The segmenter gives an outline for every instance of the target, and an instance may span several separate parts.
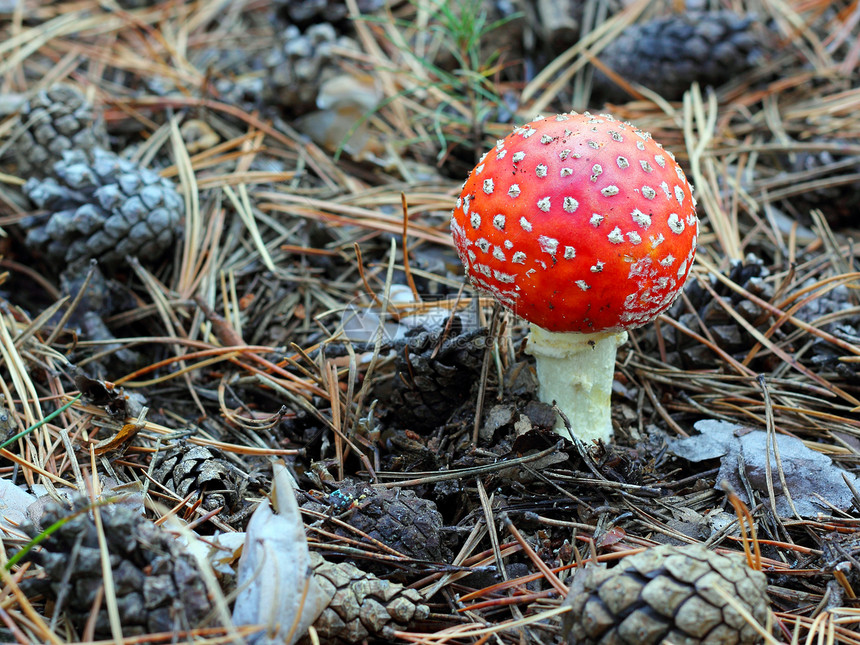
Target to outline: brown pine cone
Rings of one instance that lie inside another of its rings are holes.
[[[576,573],[565,603],[573,607],[565,622],[571,625],[569,642],[579,645],[604,644],[647,645],[670,642],[676,645],[696,645],[708,643],[724,645],[756,643],[759,634],[716,590],[717,586],[735,600],[761,625],[765,625],[768,613],[767,584],[765,575],[748,567],[742,554],[722,555],[708,550],[702,545],[673,546],[663,545],[626,557],[613,568],[590,564]]]
[[[209,511],[222,506],[224,513],[230,513],[240,500],[240,482],[234,470],[228,462],[218,456],[218,449],[189,445],[181,445],[159,453],[153,466],[152,477],[183,498],[194,490],[202,499],[202,507]]]
[[[310,553],[311,562],[317,582],[332,599],[313,625],[324,643],[349,645],[375,637],[390,638],[389,631],[406,629],[412,621],[426,619],[430,611],[418,592],[393,582],[383,580],[346,562],[336,564],[326,561],[319,553]]]
[[[195,628],[212,609],[206,589],[194,559],[170,533],[146,519],[134,508],[120,504],[100,507],[124,637],[171,631]],[[43,593],[52,598],[65,597],[64,607],[76,629],[82,630],[90,617],[95,599],[101,592],[103,581],[97,532],[91,512],[80,512],[65,523],[43,543],[39,551],[32,552],[26,556],[43,567],[44,574],[21,581],[24,591]],[[51,502],[45,509],[40,521],[45,528],[71,515],[73,511]],[[112,637],[106,606],[102,600],[95,622],[96,638]],[[81,499],[74,502],[74,510],[85,508],[89,501]],[[41,530],[30,525],[23,528],[34,538]],[[69,580],[69,587],[63,587],[63,579]]]
[[[441,339],[444,328],[426,329],[417,329],[406,338],[405,342],[394,347],[397,372],[391,385],[390,396],[381,391],[377,394],[383,402],[390,397],[390,402],[386,405],[395,425],[412,430],[424,430],[433,429],[444,423],[454,410],[468,398],[473,384],[478,381],[481,371],[487,335],[487,329],[462,329],[459,319],[455,319],[445,339]]]
[[[367,483],[344,480],[337,489],[327,497],[328,507],[314,500],[302,503],[302,507],[310,507],[323,512],[334,512],[338,518],[371,537],[404,554],[420,560],[447,561],[447,550],[441,540],[442,518],[433,501],[420,498],[411,490],[374,488]],[[335,534],[355,537],[354,533],[338,527],[329,527]]]

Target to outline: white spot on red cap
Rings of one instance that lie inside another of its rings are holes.
[[[485,193],[489,195],[493,193],[494,187],[494,183],[492,178],[488,178],[483,181],[483,189]]]
[[[555,140],[556,137],[553,137],[547,134],[543,134],[541,137],[540,142],[543,144],[548,144]]]
[[[474,269],[488,277],[490,277],[492,274],[490,267],[488,265],[481,263],[475,263],[473,266]]]
[[[640,165],[644,171],[649,173],[653,172],[653,168],[647,160],[641,159],[639,161]]]
[[[602,223],[605,218],[601,215],[597,213],[593,213],[589,221],[596,228]]]
[[[618,132],[614,130],[608,130],[608,132],[613,140],[618,142],[622,142],[623,140],[623,136]]]
[[[632,231],[627,233],[628,238],[632,244],[637,245],[641,243],[642,239],[638,232]]]
[[[561,114],[556,115],[555,119],[557,122],[561,122],[569,120],[569,115],[565,113]]]
[[[636,208],[631,212],[631,216],[634,222],[642,228],[645,229],[649,228],[652,222],[650,215],[647,214]]]
[[[517,163],[521,161],[525,158],[526,154],[525,152],[519,151],[515,153],[514,153],[512,157],[512,159],[513,163]]]
[[[658,154],[654,156],[656,163],[662,168],[666,167],[665,166],[666,161],[664,156],[660,154]]]
[[[467,255],[470,261],[470,262],[474,263],[476,261],[477,257],[473,250],[472,249],[468,249],[467,251]]]
[[[507,153],[507,149],[502,149],[497,152],[496,157],[497,160],[501,160],[505,157]]]
[[[661,260],[660,259],[660,264],[663,266],[668,267],[672,265],[676,259],[670,254]]]
[[[581,290],[586,291],[591,288],[590,287],[584,280],[577,280],[575,283]]]
[[[493,223],[494,227],[501,231],[504,231],[506,222],[506,217],[502,214],[496,214],[493,219]]]
[[[518,197],[521,192],[520,188],[518,184],[513,184],[509,187],[508,191],[508,195],[512,198],[514,198]]]
[[[619,168],[624,169],[628,167],[629,167],[629,162],[627,158],[623,156],[619,155],[616,160],[616,162]]]
[[[676,185],[674,188],[675,196],[679,204],[682,205],[685,197],[683,189],[679,186]]]
[[[544,164],[538,164],[535,169],[535,173],[537,177],[541,178],[546,177],[547,173],[547,166]]]
[[[567,158],[571,153],[571,149],[564,149],[559,152],[559,159],[563,161],[567,159]]]
[[[652,260],[650,256],[646,256],[639,259],[631,265],[628,279],[641,276],[645,276],[649,272],[648,270],[652,263]]]
[[[597,179],[603,172],[602,166],[599,164],[594,164],[592,167],[592,173],[589,179],[593,182],[597,180]]]
[[[659,245],[663,243],[665,239],[662,233],[656,235],[651,235],[649,238],[651,245],[651,249],[656,249]]]
[[[619,188],[614,185],[610,185],[605,187],[600,191],[603,196],[607,197],[616,196],[619,192]]]
[[[680,181],[685,182],[686,182],[686,179],[684,174],[682,170],[679,166],[675,166],[675,171],[676,175]]]
[[[676,213],[672,213],[668,216],[667,223],[671,231],[676,234],[680,234],[684,232],[685,227],[684,223]]]
[[[617,225],[607,236],[609,241],[614,244],[620,244],[624,242],[623,234]]]
[[[665,195],[667,200],[671,200],[671,193],[669,189],[668,185],[666,181],[662,181],[664,182],[661,182],[660,187],[663,191]]]
[[[540,247],[542,251],[553,256],[556,254],[558,247],[559,243],[557,239],[542,235],[538,237],[538,242]]]
[[[475,167],[475,174],[479,174],[482,172],[483,172],[485,165],[482,163]]]
[[[493,257],[502,262],[506,261],[506,257],[503,251],[499,246],[495,246],[492,253]]]
[[[604,266],[604,262],[598,260],[595,264],[590,267],[590,271],[594,273],[599,273],[603,271]]]
[[[573,169],[569,167],[562,167],[560,171],[560,176],[562,177],[566,177],[570,176],[573,172]]]
[[[498,281],[502,283],[511,284],[515,283],[515,276],[512,274],[505,273],[497,270],[493,270],[493,277]]]
[[[579,205],[578,201],[574,198],[570,196],[565,196],[563,199],[563,209],[565,212],[572,213],[576,211]]]
[[[641,189],[642,194],[645,198],[650,200],[655,198],[657,193],[651,186],[643,185]]]
[[[641,141],[636,141],[636,146],[640,151],[644,151],[645,150],[645,146],[643,142]],[[639,134],[638,131],[637,134]]]
[[[576,253],[574,247],[570,246],[565,246],[563,255],[564,259],[571,259],[575,258]]]
[[[677,277],[679,280],[683,279],[687,269],[687,260],[685,259],[681,264],[677,272]]]
[[[481,217],[477,212],[473,212],[470,217],[470,222],[473,229],[478,229],[481,224]]]
[[[484,238],[480,238],[474,243],[482,252],[487,253],[489,250],[490,244],[488,240]]]
[[[527,232],[531,232],[532,230],[532,225],[525,217],[521,217],[519,221],[521,228]]]
[[[469,210],[470,206],[470,196],[466,195],[463,199],[463,211],[464,215],[468,215]]]
[[[518,251],[513,254],[512,259],[512,263],[519,264],[524,264],[526,259],[526,255],[523,251]]]
[[[551,205],[551,201],[549,196],[547,196],[537,201],[537,206],[541,211],[545,212],[549,212]]]
[[[537,130],[529,127],[529,128],[525,130],[522,134],[523,139],[527,139],[533,135],[537,132]]]
[[[456,203],[455,209],[460,209],[462,206],[462,198],[458,196]]]
[[[587,140],[587,145],[591,148],[596,150],[600,148],[601,144],[596,141],[592,140]],[[592,130],[596,131],[596,127]]]
[[[509,250],[513,248],[513,242],[510,240],[506,239],[503,244],[504,244],[505,248]]]

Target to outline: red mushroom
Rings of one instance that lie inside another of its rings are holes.
[[[626,330],[647,324],[671,305],[687,278],[695,255],[698,223],[690,184],[672,155],[646,133],[610,116],[572,113],[537,119],[516,129],[487,153],[471,172],[456,203],[451,224],[453,238],[472,285],[494,296],[502,305],[532,324],[527,351],[535,356],[542,401],[555,402],[568,417],[575,435],[584,440],[611,438],[610,401],[616,350],[626,339]]]

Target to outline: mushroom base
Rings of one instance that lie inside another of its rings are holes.
[[[610,411],[610,404],[617,348],[627,340],[627,332],[585,333],[570,332],[566,333],[549,332],[532,324],[526,351],[535,357],[540,400],[555,405],[568,417],[572,433],[584,442],[600,439],[608,443],[613,433]],[[554,432],[567,437],[565,425],[559,416]]]

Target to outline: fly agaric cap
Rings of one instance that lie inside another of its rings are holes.
[[[472,285],[491,294],[504,306],[531,323],[551,332],[582,332],[621,331],[646,324],[668,308],[683,287],[695,255],[698,224],[691,187],[675,158],[648,134],[610,116],[572,113],[537,119],[516,129],[485,155],[470,174],[457,201],[451,224],[453,238]]]

